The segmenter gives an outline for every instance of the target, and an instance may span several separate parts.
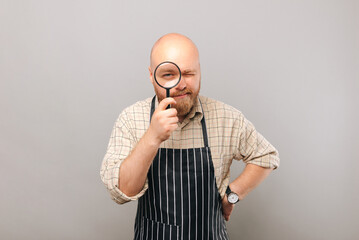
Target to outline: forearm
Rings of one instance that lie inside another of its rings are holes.
[[[119,178],[118,185],[120,190],[128,196],[133,196],[137,194],[141,191],[146,180],[147,174],[153,160],[156,155],[160,143],[154,140],[150,132],[148,130],[143,136],[127,158],[123,162],[120,167],[119,174]]]
[[[273,169],[269,168],[264,168],[260,166],[253,164],[247,164],[243,171],[230,185],[231,190],[237,193],[241,201],[246,195],[263,181],[270,173]]]

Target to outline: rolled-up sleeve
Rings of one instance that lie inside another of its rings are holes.
[[[106,153],[102,162],[100,173],[101,179],[105,185],[111,196],[112,200],[119,204],[123,204],[130,201],[136,200],[144,194],[148,187],[147,179],[141,191],[137,195],[133,196],[128,196],[121,191],[118,186],[119,175],[119,171],[121,164],[127,157],[130,153],[136,144],[135,137],[131,132],[129,126],[125,124],[129,121],[126,120],[126,113],[122,112],[116,121],[113,128],[108,145]]]
[[[257,131],[252,123],[241,114],[240,121],[240,126],[239,139],[237,151],[234,158],[237,160],[243,160],[243,162],[248,163],[254,164],[262,167],[275,169],[278,168],[280,163],[279,154],[276,148],[271,144]]]

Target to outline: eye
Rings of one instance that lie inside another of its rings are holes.
[[[167,74],[163,74],[162,77],[164,77],[164,78],[173,76],[174,75],[169,73]]]
[[[190,77],[196,75],[192,73],[186,73],[182,75],[185,75],[183,76]]]

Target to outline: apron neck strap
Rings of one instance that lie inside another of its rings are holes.
[[[201,120],[202,130],[204,143],[205,147],[208,147],[208,138],[206,125],[205,120],[202,104],[200,100],[199,98],[199,100],[201,107],[203,115],[202,119]],[[155,108],[155,105],[156,95],[152,98],[150,114],[150,121],[151,123],[152,116],[154,112]]]

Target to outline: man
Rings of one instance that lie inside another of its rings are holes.
[[[101,177],[115,202],[121,204],[139,199],[135,225],[135,239],[228,239],[224,219],[228,221],[235,204],[242,199],[263,180],[267,177],[271,171],[279,166],[279,156],[277,151],[254,127],[252,123],[245,118],[241,112],[221,102],[199,95],[201,80],[199,54],[196,46],[190,39],[182,35],[172,33],[161,37],[152,47],[149,72],[156,96],[136,103],[124,110],[116,121],[101,169]],[[179,65],[182,76],[181,80],[171,91],[171,97],[166,98],[166,90],[157,85],[154,79],[154,70],[161,62],[170,61]],[[242,160],[246,163],[245,170],[229,185],[229,170],[233,159]],[[171,108],[165,109],[170,104]]]

